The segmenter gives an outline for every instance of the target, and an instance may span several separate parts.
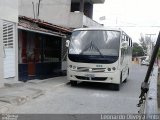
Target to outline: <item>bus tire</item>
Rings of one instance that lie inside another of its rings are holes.
[[[115,91],[119,91],[120,89],[120,84],[114,84],[114,89]]]
[[[129,75],[129,68],[128,71],[127,77],[124,81],[125,84],[127,81],[127,79]]]
[[[70,81],[71,86],[77,86],[77,81]]]
[[[127,82],[127,78],[122,82],[125,83]]]
[[[120,86],[122,82],[122,73],[121,71],[120,79],[120,83],[118,84],[114,84],[113,88],[114,86],[114,90],[119,91],[120,90]]]
[[[122,82],[122,71],[121,73],[120,80],[120,85]]]

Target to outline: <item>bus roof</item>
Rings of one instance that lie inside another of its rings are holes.
[[[88,28],[82,28],[74,29],[73,32],[76,31],[81,31],[85,30],[83,31],[92,30],[111,30],[116,31],[123,32],[123,34],[127,35],[129,37],[121,28],[111,28],[107,27],[109,28],[103,27],[92,27]]]
[[[90,27],[92,28],[80,28],[72,30],[75,31],[81,30],[79,31],[85,30],[83,31],[88,30],[113,30],[122,32],[123,30],[119,28],[112,28],[98,27],[92,27],[94,28]]]

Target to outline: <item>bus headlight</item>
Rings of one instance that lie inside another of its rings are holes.
[[[72,70],[77,70],[77,67],[75,66],[69,65],[69,68]]]
[[[71,67],[75,70],[78,68],[75,66]]]
[[[106,67],[105,72],[112,72],[116,70],[116,67],[111,67],[113,68],[107,68]]]
[[[117,69],[114,67],[111,69],[115,71]]]
[[[111,72],[111,68],[107,68],[106,67],[105,72]]]
[[[69,68],[72,68],[72,65],[69,65]]]
[[[106,69],[109,71],[111,71],[111,68]]]

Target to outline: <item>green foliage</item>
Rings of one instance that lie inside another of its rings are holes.
[[[160,58],[160,48],[158,51],[157,57]]]
[[[139,56],[143,56],[144,54],[143,49],[138,43],[134,42],[133,44],[133,48],[132,55],[134,57]]]
[[[141,34],[141,38],[139,39],[140,43],[140,44],[145,52],[147,49],[147,44],[143,36]]]

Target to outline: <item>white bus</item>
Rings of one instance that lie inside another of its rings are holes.
[[[69,47],[68,52],[67,74],[67,78],[70,82],[72,86],[77,85],[77,82],[82,81],[92,82],[109,83],[113,83],[114,87],[115,90],[119,90],[121,82],[126,82],[126,81],[129,74],[132,57],[132,41],[130,37],[123,31],[120,29],[116,29],[96,28],[79,28],[81,29],[76,29],[72,32],[71,39],[72,40],[66,42],[66,46],[68,46]]]

